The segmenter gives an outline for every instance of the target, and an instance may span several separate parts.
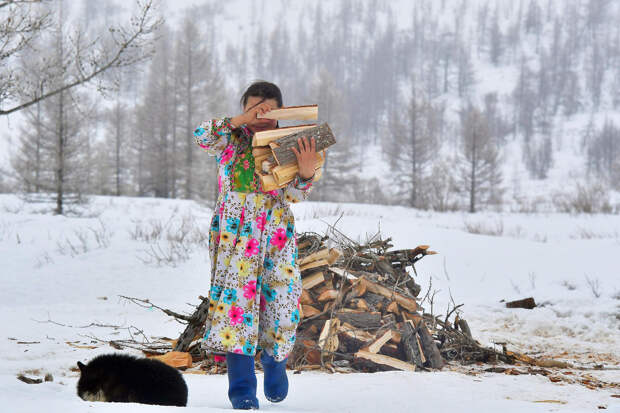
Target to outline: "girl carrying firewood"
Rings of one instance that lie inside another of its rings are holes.
[[[262,81],[252,84],[241,97],[242,115],[204,121],[194,132],[196,143],[210,154],[215,156],[218,164],[218,178],[219,192],[209,234],[209,249],[211,264],[210,304],[202,346],[205,351],[226,356],[229,382],[228,396],[235,409],[258,408],[254,367],[254,354],[262,349],[260,358],[264,371],[264,390],[266,398],[273,402],[283,401],[288,392],[288,381],[285,369],[288,355],[294,345],[296,329],[300,318],[299,299],[301,292],[301,278],[296,260],[298,252],[294,218],[288,203],[305,200],[311,191],[315,168],[316,154],[314,137],[309,143],[305,138],[298,140],[299,149],[293,148],[299,167],[298,176],[283,188],[267,192],[262,190],[260,180],[255,170],[251,141],[254,133],[277,128],[277,121],[256,116],[283,106],[281,92],[275,84]]]

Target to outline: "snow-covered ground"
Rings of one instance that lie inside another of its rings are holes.
[[[176,337],[183,327],[156,310],[129,303],[118,295],[149,299],[156,305],[187,313],[209,289],[208,254],[203,240],[211,214],[210,208],[190,201],[137,198],[94,197],[81,218],[40,213],[50,205],[25,204],[13,195],[0,195],[0,412],[173,411],[172,407],[85,402],[77,397],[75,387],[79,374],[71,370],[78,360],[85,362],[97,354],[118,351],[96,341],[137,337]],[[293,206],[299,232],[314,231],[321,233],[339,219],[337,228],[349,236],[363,240],[380,230],[384,237],[391,236],[395,248],[408,248],[425,243],[440,254],[426,257],[417,264],[417,282],[425,289],[437,290],[432,311],[445,314],[451,296],[456,304],[464,303],[462,314],[477,339],[490,346],[495,342],[506,342],[509,349],[534,356],[566,360],[586,370],[573,370],[573,375],[588,374],[607,383],[620,382],[620,215],[571,216],[563,214],[432,213],[401,207],[307,202]],[[620,411],[620,399],[612,397],[620,388],[592,390],[578,384],[554,383],[542,375],[510,375],[479,372],[479,366],[426,373],[327,374],[304,372],[290,377],[292,387],[289,399],[277,406],[260,397],[261,409],[276,411],[356,411],[501,411],[510,412],[551,411],[569,412],[593,411],[603,405],[609,411]],[[226,376],[184,375],[189,387],[188,412],[229,410]],[[160,257],[173,250],[165,236],[148,241],[159,228],[172,237],[184,225],[189,232],[186,239],[187,256],[175,259],[175,266],[155,264],[153,250]],[[506,309],[500,299],[510,300],[532,296],[540,306],[533,310]],[[40,378],[48,371],[55,381],[41,384],[25,384],[15,377],[20,373]],[[431,311],[428,301],[424,303],[425,311]],[[591,369],[602,363],[604,370]],[[90,345],[93,349],[75,347]]]

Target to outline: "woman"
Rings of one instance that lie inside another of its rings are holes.
[[[256,117],[273,109],[282,107],[282,96],[278,86],[268,82],[256,82],[249,87],[241,98],[242,114],[203,122],[194,132],[196,143],[210,154],[215,156],[218,163],[218,179],[219,193],[211,226],[209,245],[211,265],[210,309],[201,348],[211,353],[226,354],[229,382],[229,398],[236,409],[258,408],[253,360],[257,350],[262,349],[260,358],[265,372],[265,394],[268,400],[275,402],[283,400],[288,393],[288,382],[285,371],[286,359],[295,342],[295,333],[299,319],[299,297],[301,293],[301,277],[296,263],[297,251],[294,218],[288,204],[306,199],[312,187],[316,155],[314,138],[309,143],[305,138],[298,141],[299,149],[293,149],[299,165],[299,172],[295,179],[282,189],[266,192],[262,190],[259,178],[255,172],[251,141],[253,133],[278,128],[277,121]]]

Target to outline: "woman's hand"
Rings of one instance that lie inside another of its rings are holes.
[[[244,124],[248,125],[248,126],[252,125],[258,121],[267,121],[272,122],[271,120],[265,119],[257,119],[257,114],[263,114],[268,112],[272,109],[271,105],[267,102],[263,102],[251,108],[242,114],[234,117],[231,119],[231,123],[236,127],[238,127]]]
[[[297,161],[300,175],[302,179],[306,180],[312,177],[315,173],[316,157],[316,152],[315,137],[311,138],[310,143],[307,142],[306,137],[297,139],[300,150],[294,147],[290,148],[295,154]]]

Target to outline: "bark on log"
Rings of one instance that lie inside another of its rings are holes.
[[[191,343],[198,334],[201,334],[201,331],[204,326],[208,314],[209,306],[209,298],[205,297],[197,308],[193,315],[191,317],[186,327],[179,337],[173,351],[184,352],[188,351]]]
[[[507,308],[517,308],[532,309],[536,307],[536,304],[533,297],[529,297],[524,299],[507,302],[506,305]]]
[[[360,328],[377,329],[381,327],[381,313],[377,312],[372,312],[370,313],[362,311],[340,311],[335,314],[342,322],[346,322],[356,327]]]
[[[296,157],[291,148],[295,147],[299,150],[297,141],[299,138],[306,137],[309,139],[315,137],[316,151],[321,151],[336,143],[335,138],[327,123],[323,123],[322,125],[297,132],[280,138],[270,144],[276,161],[280,166],[289,164],[296,163]]]
[[[444,366],[444,362],[436,345],[433,339],[424,322],[420,322],[416,330],[419,337],[423,352],[431,367],[435,369],[440,369]]]
[[[400,345],[408,361],[420,367],[423,367],[426,360],[418,342],[416,329],[412,321],[408,321],[403,324],[403,328],[401,335]]]

